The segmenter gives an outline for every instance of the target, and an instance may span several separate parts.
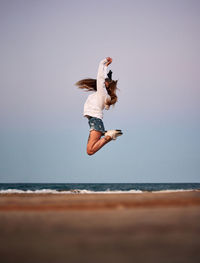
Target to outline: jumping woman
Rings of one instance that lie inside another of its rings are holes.
[[[117,137],[123,134],[121,130],[111,130],[105,131],[103,121],[102,122],[103,116],[103,109],[109,110],[110,106],[115,104],[117,101],[117,97],[116,93],[117,87],[117,81],[112,80],[112,73],[111,69],[107,75],[107,68],[112,62],[112,58],[108,57],[101,61],[98,69],[97,80],[88,78],[80,80],[76,84],[79,88],[84,89],[88,91],[94,91],[94,93],[89,95],[84,105],[84,116],[88,118],[88,122],[90,127],[90,132],[87,145],[87,154],[92,155],[100,149],[106,144],[112,140],[116,140]]]

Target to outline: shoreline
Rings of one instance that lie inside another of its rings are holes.
[[[199,189],[194,191],[154,193],[150,192],[136,193],[128,193],[124,194],[120,193],[113,193],[93,194],[95,193],[86,194],[80,193],[82,194],[50,194],[19,193],[9,193],[0,195],[0,211],[46,211],[55,210],[59,211],[70,210],[92,210],[115,209],[130,209],[144,207],[153,207],[151,208],[160,207],[173,207],[196,206],[200,206],[200,193]]]
[[[109,195],[114,194],[114,195],[123,194],[132,194],[130,195],[139,194],[144,194],[161,193],[159,194],[166,193],[176,193],[195,192],[200,192],[200,189],[186,189],[168,190],[150,191],[133,190],[136,192],[122,191],[117,192],[113,191],[89,191],[88,189],[88,192],[80,192],[75,189],[76,190],[70,190],[73,192],[67,191],[57,191],[57,193],[51,192],[48,193],[44,192],[38,193],[30,190],[30,192],[22,191],[24,192],[8,192],[2,193],[1,191],[5,191],[4,190],[2,190],[0,191],[0,195],[21,195],[25,194],[29,195],[33,194],[48,195],[57,195],[58,192],[58,194],[69,195],[80,195],[103,194],[101,195],[105,194]],[[35,191],[39,191],[41,190],[37,190]],[[19,191],[21,191],[20,189]],[[81,189],[80,191],[82,191]],[[84,189],[83,191],[85,191]]]

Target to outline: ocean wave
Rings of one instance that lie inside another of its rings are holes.
[[[0,190],[0,194],[16,194],[14,193],[21,194],[36,194],[34,193],[38,194],[36,193],[43,194],[47,194],[51,193],[54,194],[61,193],[60,191],[49,189],[33,190],[27,190],[11,189],[8,189],[4,190]],[[61,191],[63,192],[62,193],[66,193],[70,192],[68,191]]]
[[[110,191],[112,190],[100,191],[94,191],[83,189],[84,190],[78,189],[74,189],[67,191],[60,191],[49,189],[31,190],[27,190],[11,189],[7,189],[5,190],[0,190],[0,194],[117,194],[134,193],[143,193],[143,191],[139,190],[127,190],[129,191],[116,190]]]
[[[70,193],[90,194],[114,194],[118,193],[116,194],[120,193],[124,194],[125,193],[143,193],[143,191],[139,190],[114,190],[110,191],[112,190],[100,191],[95,191],[85,190],[75,189],[70,191],[72,192]]]
[[[0,190],[0,194],[118,194],[143,193],[147,192],[156,193],[167,193],[193,191],[197,191],[198,189],[174,189],[163,190],[151,191],[133,190],[135,189],[129,190],[111,190],[109,189],[105,191],[95,191],[83,189],[72,189],[67,191],[63,190],[60,191],[51,189],[30,190],[11,189],[7,189],[5,190]]]

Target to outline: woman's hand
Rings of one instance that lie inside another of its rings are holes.
[[[112,62],[112,58],[110,57],[108,57],[106,58],[108,62],[105,64],[107,66],[111,64]]]

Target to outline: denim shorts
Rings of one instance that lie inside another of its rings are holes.
[[[94,130],[99,131],[104,134],[105,132],[105,130],[103,122],[101,119],[94,117],[88,117],[89,121],[88,122],[90,127],[90,131]]]

